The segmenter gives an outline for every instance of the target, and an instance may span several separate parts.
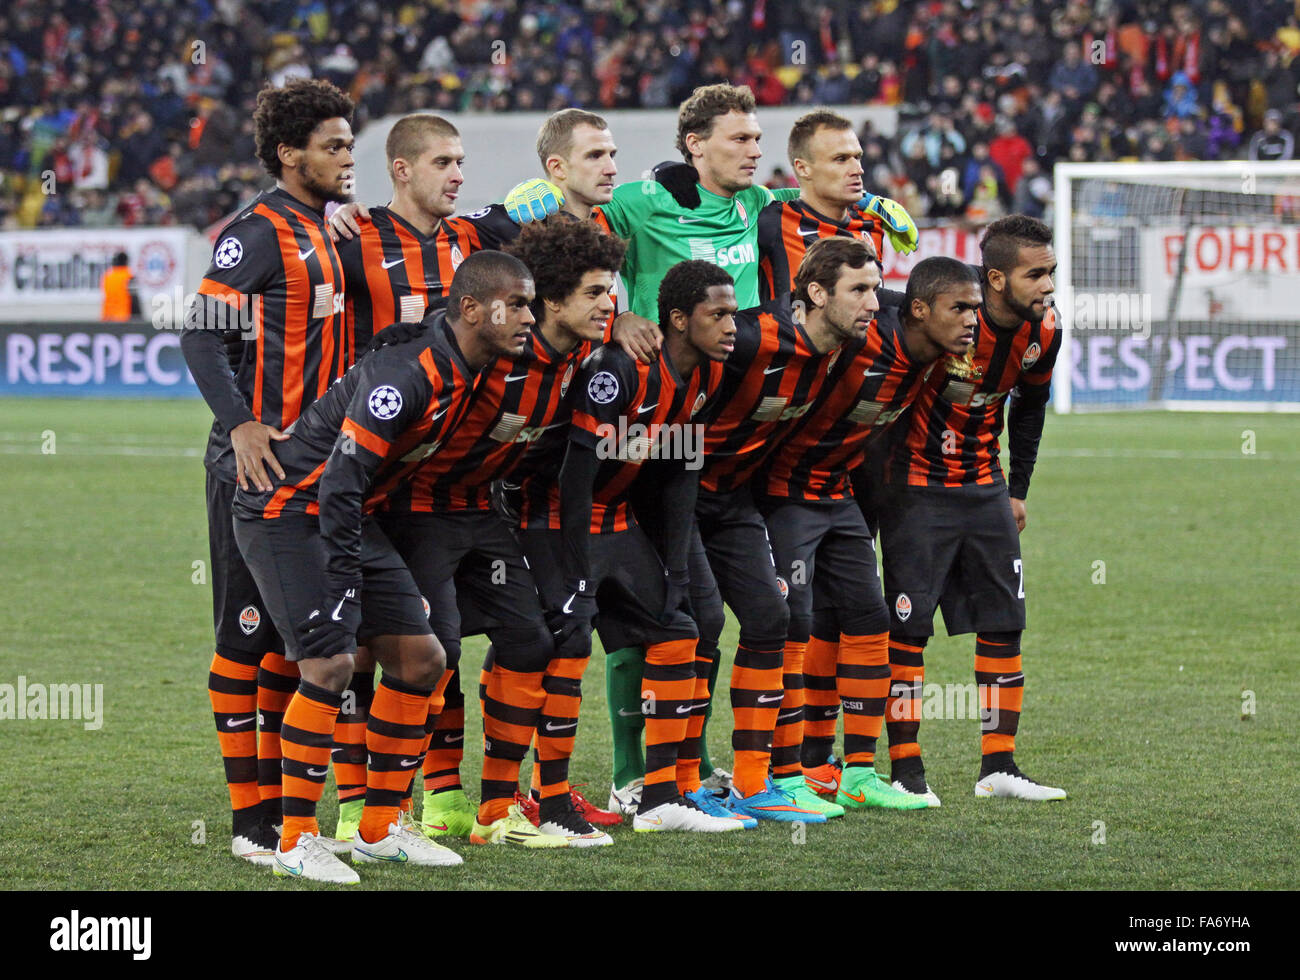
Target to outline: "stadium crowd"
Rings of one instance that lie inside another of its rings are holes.
[[[428,0],[389,4],[368,0],[157,0],[141,5],[120,0],[15,0],[0,10],[0,227],[186,224],[202,228],[230,213],[266,182],[253,164],[251,111],[263,80],[321,76],[340,86],[358,102],[356,129],[381,116],[423,109],[446,113],[673,107],[698,85],[727,81],[750,86],[760,106],[884,104],[901,112],[897,137],[862,132],[869,186],[900,200],[916,218],[989,221],[1012,211],[1041,217],[1051,202],[1051,167],[1057,160],[1291,159],[1300,122],[1300,20],[1293,0],[1197,0],[1171,5],[1153,0],[1071,0],[1067,3],[1003,0],[730,2],[589,0],[558,4],[500,0]]]

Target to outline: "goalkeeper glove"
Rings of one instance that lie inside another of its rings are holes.
[[[905,209],[897,201],[871,194],[866,194],[857,204],[858,208],[877,217],[894,250],[906,255],[917,248],[918,240],[918,231],[914,221]]]
[[[520,183],[510,190],[502,203],[510,219],[518,224],[522,224],[542,220],[560,210],[565,200],[563,192],[548,180],[535,178]]]
[[[679,206],[692,210],[698,208],[701,202],[698,190],[698,174],[694,166],[681,162],[666,161],[659,164],[652,171],[654,179],[668,191]]]

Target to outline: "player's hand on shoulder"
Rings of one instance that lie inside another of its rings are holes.
[[[665,189],[681,207],[692,210],[698,208],[701,202],[698,189],[698,173],[694,167],[681,161],[665,161],[655,166],[652,171],[653,179]]]
[[[361,223],[370,221],[370,214],[368,208],[359,202],[349,202],[339,206],[330,217],[327,226],[332,241],[349,240],[361,233]]]
[[[285,441],[291,437],[287,434],[253,419],[235,427],[230,433],[231,443],[235,454],[237,467],[237,482],[240,488],[246,491],[250,490],[250,481],[254,490],[261,492],[270,492],[274,488],[267,474],[268,467],[281,480],[285,479],[285,474],[271,448],[271,441]]]
[[[657,324],[628,310],[615,318],[611,328],[611,340],[620,347],[631,357],[649,365],[655,360],[663,342],[663,336]]]
[[[563,192],[555,185],[543,178],[533,178],[519,183],[509,191],[503,201],[503,205],[509,217],[517,224],[523,224],[544,219],[560,210],[565,200]]]
[[[396,322],[384,328],[373,336],[365,348],[358,353],[358,360],[367,354],[386,346],[390,346],[416,339],[424,334],[426,327],[425,323],[415,322]]]
[[[909,254],[917,248],[919,234],[915,222],[905,208],[894,200],[871,194],[865,194],[858,204],[858,208],[878,218],[894,249],[903,254]]]

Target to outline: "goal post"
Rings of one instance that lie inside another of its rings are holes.
[[[1058,164],[1055,168],[1054,244],[1057,261],[1055,302],[1064,333],[1053,378],[1054,406],[1058,412],[1127,409],[1222,411],[1300,411],[1300,162],[1221,161],[1213,162]]]

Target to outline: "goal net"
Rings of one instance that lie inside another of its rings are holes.
[[[1055,302],[1066,333],[1053,382],[1057,412],[1109,409],[1151,409],[1245,411],[1300,411],[1300,163],[1230,162],[1203,163],[1061,164],[1055,167],[1055,249],[1058,261]]]

